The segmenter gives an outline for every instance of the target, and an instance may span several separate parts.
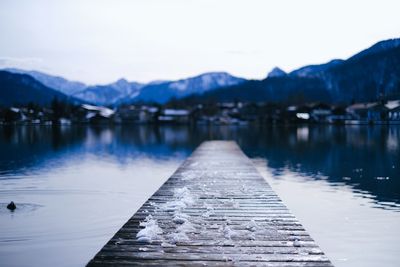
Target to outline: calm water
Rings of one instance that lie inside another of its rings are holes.
[[[253,160],[256,166],[331,259],[336,266],[397,266],[400,253],[400,127],[331,127],[327,126],[258,128],[238,127],[191,128],[183,127],[95,127],[57,127],[0,127],[0,266],[83,266],[142,204],[172,173],[179,165],[204,139],[234,139]],[[19,209],[10,213],[5,207],[11,199],[17,203]]]

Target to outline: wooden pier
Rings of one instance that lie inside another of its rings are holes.
[[[134,266],[138,265],[161,266],[251,266],[333,266],[329,260],[295,217],[286,207],[235,142],[219,141],[208,141],[199,146],[195,151],[141,208],[133,216],[96,255],[87,266]]]

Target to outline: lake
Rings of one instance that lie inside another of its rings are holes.
[[[400,126],[297,126],[263,127],[239,126],[190,127],[184,126],[119,126],[111,127],[67,126],[57,127],[33,126],[1,126],[0,131],[0,266],[84,266],[112,236],[161,185],[202,141],[216,139],[236,140],[245,153],[252,159],[257,168],[300,221],[336,266],[397,266],[400,253]],[[11,200],[17,204],[17,209],[12,213],[5,207]]]

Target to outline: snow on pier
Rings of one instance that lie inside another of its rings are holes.
[[[199,146],[196,150],[142,207],[127,222],[87,265],[90,266],[119,266],[123,265],[176,266],[326,266],[332,266],[332,264],[294,216],[290,212],[240,149],[235,142],[219,141],[208,141]]]

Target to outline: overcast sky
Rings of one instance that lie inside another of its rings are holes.
[[[250,78],[263,78],[276,65],[288,72],[305,64],[322,63],[334,58],[346,58],[380,40],[400,37],[400,1],[396,0],[304,0],[273,0],[196,0],[67,0],[0,0],[0,67],[14,67],[39,70],[88,83],[108,83],[123,77],[133,81],[142,81],[176,79],[211,71],[227,71],[235,75]]]

